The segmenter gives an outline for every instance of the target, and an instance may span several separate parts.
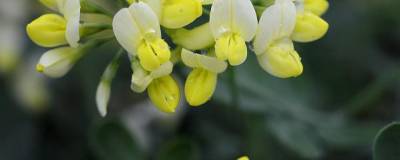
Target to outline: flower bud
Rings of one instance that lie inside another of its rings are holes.
[[[81,55],[81,51],[80,50],[76,48],[66,47],[61,47],[63,48],[59,48],[53,49],[43,54],[40,59],[39,62],[36,67],[36,70],[50,77],[54,78],[58,78],[63,76],[72,68],[75,63],[77,59],[79,59]]]
[[[146,39],[139,45],[137,53],[140,61],[140,63],[144,69],[148,71],[152,71],[158,68],[164,63],[168,61],[169,61],[171,55],[168,44],[163,40],[160,38],[156,38],[152,38]]]
[[[199,106],[207,102],[212,96],[215,90],[217,82],[217,74],[201,68],[196,68],[191,71],[191,72],[187,78],[185,85],[185,94],[187,102],[192,106]]]
[[[66,37],[65,38],[66,26],[66,20],[62,17],[56,14],[46,14],[36,19],[26,26],[27,33],[31,40],[37,44],[44,47],[55,47],[61,45],[67,44]]]
[[[163,2],[162,6],[161,19],[161,25],[167,28],[181,28],[191,23],[196,19],[202,15],[202,4],[200,0],[168,0]]]
[[[294,31],[292,35],[292,39],[295,41],[300,42],[309,42],[317,40],[324,36],[327,32],[330,25],[321,18],[310,12],[305,12],[297,15],[296,25]]]
[[[176,44],[181,46],[184,48],[191,50],[198,50],[202,49],[209,48],[215,44],[215,41],[210,29],[209,23],[204,23],[206,24],[201,25],[190,30],[184,28],[173,30],[167,30],[168,35],[172,38],[172,41]]]
[[[147,89],[148,90],[148,94],[151,100],[158,109],[164,112],[169,113],[174,113],[179,102],[180,98],[180,91],[177,82],[170,76],[165,76],[160,78],[154,79]]]
[[[236,66],[241,64],[246,60],[247,56],[247,47],[244,39],[240,36],[236,34],[226,34],[216,40],[215,48],[216,56],[219,60],[228,60],[231,65]]]

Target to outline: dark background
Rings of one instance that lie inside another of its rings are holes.
[[[341,159],[362,160],[371,159],[373,139],[379,129],[392,121],[399,120],[400,112],[400,17],[400,0],[330,0],[330,10],[323,17],[330,25],[330,30],[324,38],[316,42],[304,44],[296,44],[296,48],[301,55],[304,66],[304,74],[298,78],[288,79],[277,79],[266,73],[258,66],[253,53],[249,53],[249,58],[244,64],[221,75],[215,95],[210,102],[199,108],[190,108],[183,101],[176,115],[165,115],[157,111],[150,103],[146,94],[137,94],[129,90],[131,73],[127,57],[123,58],[120,69],[113,83],[112,97],[110,103],[109,114],[105,119],[99,116],[95,103],[95,91],[101,75],[106,66],[118,49],[116,42],[110,42],[101,48],[94,50],[80,61],[68,75],[60,79],[53,79],[32,75],[45,85],[23,91],[34,94],[42,90],[50,97],[39,105],[23,103],[15,86],[21,86],[32,81],[21,82],[19,74],[26,75],[26,71],[34,73],[34,67],[28,65],[31,59],[37,60],[39,55],[46,50],[32,44],[25,35],[20,47],[24,49],[18,69],[1,75],[0,82],[0,160],[99,160],[152,159],[186,159],[229,160],[246,154],[253,160],[334,160]],[[19,27],[22,34],[26,24],[44,12],[43,8],[37,1],[27,1],[26,14]],[[175,75],[183,86],[185,70],[178,67]]]

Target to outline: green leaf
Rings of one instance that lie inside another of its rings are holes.
[[[375,139],[374,146],[373,159],[376,160],[399,160],[400,158],[400,124],[399,122],[395,122],[388,125],[379,131],[379,132]]]
[[[91,138],[91,142],[92,148],[95,153],[99,159],[104,160],[124,160],[143,159],[140,153],[140,150],[137,145],[133,138],[129,132],[122,123],[118,121],[113,120],[111,121],[106,121],[99,125],[94,131],[94,133]]]
[[[163,146],[162,147],[158,155],[157,160],[198,160],[200,159],[200,155],[198,147],[194,142],[189,139],[183,138],[179,138],[168,142]]]
[[[273,120],[275,119],[268,119],[267,122],[269,129],[276,138],[280,140],[283,145],[305,158],[310,159],[315,159],[321,157],[323,153],[323,149],[322,145],[320,141],[320,137],[316,134],[312,127],[306,124],[296,121],[279,119]]]

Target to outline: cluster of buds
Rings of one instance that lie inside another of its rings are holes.
[[[60,77],[65,75],[73,66],[88,50],[114,38],[118,41],[122,48],[109,65],[103,75],[97,91],[97,102],[100,113],[105,116],[107,112],[107,105],[110,95],[110,86],[118,67],[121,53],[126,51],[131,63],[132,72],[132,90],[139,93],[147,91],[149,97],[155,106],[161,111],[169,113],[175,112],[181,97],[179,85],[172,75],[174,65],[180,62],[191,69],[184,86],[184,94],[187,102],[192,106],[199,106],[209,101],[213,94],[217,84],[219,74],[223,73],[228,67],[238,66],[245,62],[248,53],[251,49],[256,55],[260,66],[267,72],[274,76],[281,78],[287,78],[299,76],[303,70],[300,56],[294,48],[293,42],[309,42],[317,40],[324,36],[328,29],[328,24],[320,16],[327,10],[329,3],[325,0],[266,0],[262,1],[252,0],[123,0],[115,2],[127,5],[114,14],[88,0],[40,0],[45,5],[59,14],[46,14],[38,18],[27,26],[27,32],[32,41],[43,47],[61,47],[46,52],[41,58],[37,66],[37,70],[51,77]],[[200,23],[197,19],[206,19],[210,21],[198,25],[193,25]],[[111,30],[112,36],[106,36]]]

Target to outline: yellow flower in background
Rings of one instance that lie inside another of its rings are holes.
[[[153,10],[156,14],[157,15],[162,26],[166,27],[167,28],[173,28],[171,29],[181,28],[191,23],[195,20],[202,15],[202,2],[199,0],[144,0],[143,2],[147,3]],[[130,4],[134,2],[134,0],[127,0]]]
[[[297,42],[311,42],[319,39],[324,36],[327,32],[329,27],[328,23],[320,17],[324,13],[325,13],[328,8],[329,4],[326,0],[297,0],[297,16],[296,25],[292,37],[293,40]]]
[[[237,159],[238,160],[250,160],[248,156],[243,156]]]
[[[257,18],[255,10],[250,0],[215,0],[213,3],[210,14],[210,24],[211,30],[216,41],[215,48],[216,53],[216,57],[221,60],[228,60],[230,64],[235,66],[242,64],[246,60],[247,56],[247,48],[246,43],[252,40],[256,32],[257,28]]]
[[[80,27],[80,11],[81,7],[80,4],[80,0],[40,0],[41,3],[48,7],[61,13],[63,17],[60,16],[58,17],[53,14],[48,14],[40,17],[27,26],[27,30],[28,34],[33,41],[39,45],[46,47],[53,47],[65,44],[63,41],[63,38],[70,46],[75,48],[79,46],[80,35],[79,31]],[[36,35],[40,35],[40,33],[48,33],[41,38]],[[63,28],[64,34],[64,38],[61,37],[60,33],[62,30]],[[56,35],[51,35],[55,28],[57,32],[53,33]],[[46,36],[50,38],[50,40],[46,40]]]
[[[188,103],[192,106],[199,106],[207,102],[212,96],[215,90],[217,83],[217,75],[225,71],[227,67],[227,63],[223,61],[217,59],[217,58],[204,55],[197,54],[183,48],[181,55],[182,61],[186,66],[193,68],[193,69],[187,78],[185,84],[185,96]]]
[[[166,62],[170,60],[171,53],[167,44],[164,40],[161,39],[161,34],[159,22],[155,14],[148,5],[142,2],[132,4],[129,8],[121,9],[115,16],[113,22],[113,29],[116,37],[119,43],[129,52],[131,56],[138,57],[143,68],[148,71],[152,71],[156,69]]]
[[[254,50],[257,56],[259,63],[263,69],[272,75],[281,78],[286,78],[299,76],[303,72],[303,67],[301,63],[301,60],[297,52],[295,51],[292,40],[290,39],[296,24],[296,8],[294,4],[289,0],[277,0],[274,5],[271,6],[265,10],[261,17],[258,30],[253,44],[254,46]]]

